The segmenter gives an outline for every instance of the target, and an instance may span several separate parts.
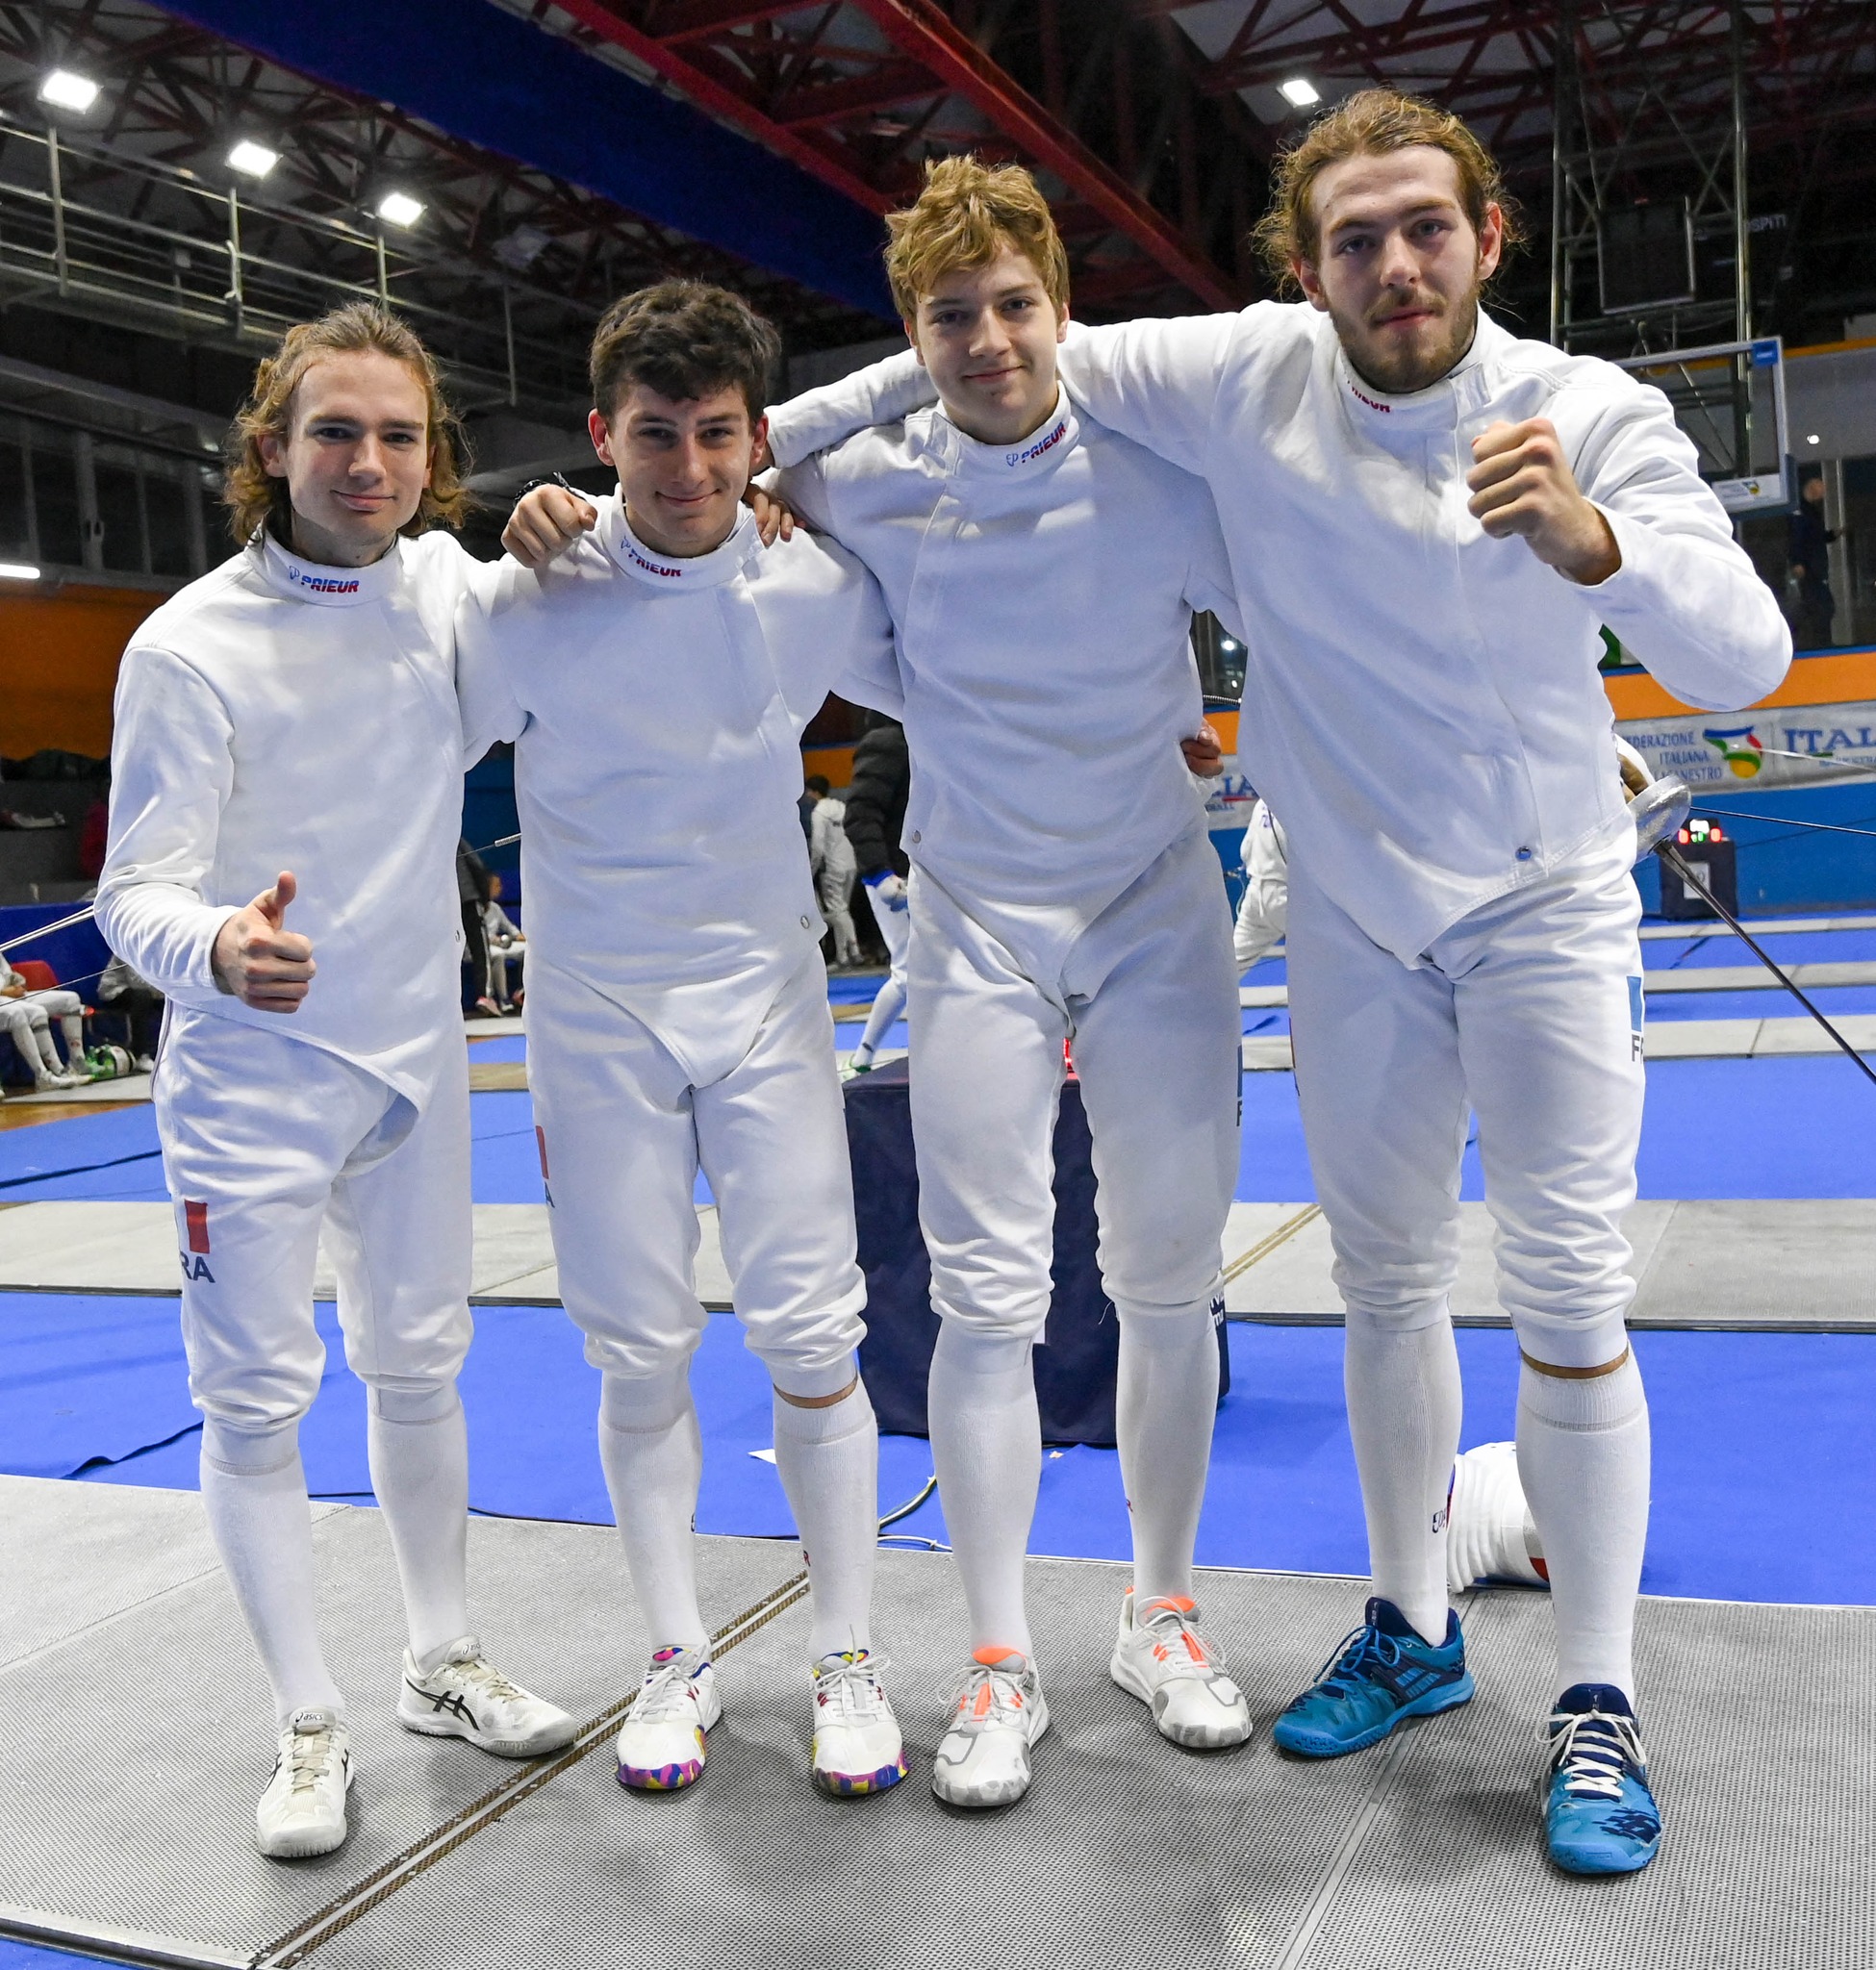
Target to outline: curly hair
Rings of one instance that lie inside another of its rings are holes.
[[[1507,190],[1498,164],[1461,120],[1428,100],[1379,87],[1357,92],[1325,114],[1279,156],[1274,168],[1272,205],[1253,236],[1280,288],[1295,288],[1294,263],[1316,260],[1319,244],[1317,219],[1311,203],[1315,183],[1325,169],[1358,156],[1381,156],[1417,145],[1438,149],[1453,159],[1458,171],[1462,204],[1476,234],[1482,228],[1489,206],[1500,207],[1508,250],[1524,237],[1518,211]]]
[[[464,481],[468,449],[460,422],[445,397],[436,361],[413,329],[388,310],[371,302],[345,305],[314,321],[295,324],[287,330],[274,353],[259,363],[248,396],[238,413],[229,436],[221,499],[230,510],[230,529],[238,544],[244,544],[260,527],[273,520],[284,531],[290,523],[291,500],[286,480],[267,471],[259,442],[266,435],[284,442],[290,433],[294,393],[309,368],[326,356],[375,350],[406,366],[422,386],[427,403],[431,474],[416,514],[399,531],[416,536],[440,523],[459,527],[471,501]]]
[[[613,302],[600,321],[591,346],[589,369],[595,406],[609,424],[626,391],[639,383],[674,402],[689,402],[732,387],[742,394],[753,424],[763,414],[782,345],[776,329],[734,292],[696,280],[671,280],[643,289]]]
[[[904,320],[915,320],[920,297],[931,293],[945,274],[987,265],[1003,248],[1013,248],[1031,262],[1051,301],[1059,311],[1069,303],[1069,269],[1065,250],[1047,201],[1029,172],[1018,164],[986,165],[973,154],[961,154],[926,162],[923,191],[911,206],[885,215],[890,240],[884,263],[896,305]]]

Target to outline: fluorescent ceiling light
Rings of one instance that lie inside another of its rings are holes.
[[[391,191],[383,197],[376,208],[378,215],[392,224],[407,227],[415,223],[425,209],[421,202],[402,191]]]
[[[228,155],[227,163],[234,170],[257,179],[265,178],[279,162],[279,153],[252,140],[243,140],[237,143]]]
[[[100,94],[100,86],[88,78],[60,68],[48,74],[41,83],[38,92],[40,99],[56,107],[83,113],[90,108]]]
[[[1809,434],[1805,442],[1809,444],[1815,445],[1821,443],[1821,437],[1817,434]]]
[[[40,577],[41,571],[38,567],[26,564],[0,563],[0,579],[23,581],[38,581]]]
[[[1287,80],[1280,85],[1280,92],[1294,107],[1303,109],[1321,101],[1320,91],[1308,81],[1300,77]]]

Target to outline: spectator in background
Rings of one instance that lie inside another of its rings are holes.
[[[806,780],[806,791],[815,796],[809,835],[810,857],[820,908],[834,941],[834,967],[851,967],[858,959],[858,942],[849,907],[856,872],[854,854],[844,829],[845,804],[832,796],[829,781],[818,774]]]
[[[95,995],[99,1009],[125,1017],[128,1045],[138,1073],[152,1071],[165,1002],[164,995],[133,970],[123,959],[114,954],[101,977]]]
[[[890,972],[875,998],[860,1042],[850,1056],[853,1073],[870,1070],[878,1045],[900,1016],[905,1001],[905,958],[909,934],[907,877],[910,866],[900,846],[909,789],[909,753],[902,724],[883,714],[875,714],[854,750],[852,779],[844,800],[844,829],[859,878],[867,887],[875,920],[889,953]]]
[[[492,871],[487,873],[488,894],[480,911],[488,955],[484,993],[505,1016],[519,1011],[523,994],[519,984],[510,990],[511,975],[520,972],[525,960],[525,940],[520,930],[501,907],[502,879],[499,873]]]
[[[89,1083],[83,1040],[82,1002],[77,994],[63,990],[33,990],[26,979],[0,955],[0,1028],[10,1035],[22,1062],[33,1074],[38,1092],[55,1092]],[[60,1018],[71,1065],[62,1062],[50,1030],[51,1019]]]
[[[1794,645],[1801,650],[1833,646],[1835,604],[1830,586],[1829,546],[1837,536],[1825,523],[1825,483],[1820,472],[1803,480],[1797,506],[1789,520],[1788,555],[1795,596],[1791,613]]]
[[[465,839],[460,839],[456,858],[456,875],[465,946],[464,955],[474,998],[470,1010],[486,1017],[500,1017],[500,1007],[489,997],[488,984],[490,959],[482,911],[489,897],[489,871]]]

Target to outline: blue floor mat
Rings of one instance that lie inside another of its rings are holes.
[[[1654,1412],[1654,1511],[1644,1587],[1652,1592],[1723,1599],[1876,1604],[1876,1552],[1841,1532],[1876,1516],[1876,1463],[1864,1452],[1866,1417],[1876,1402],[1876,1336],[1643,1333],[1635,1340]],[[1366,1572],[1365,1537],[1343,1404],[1339,1329],[1230,1324],[1233,1392],[1221,1406],[1198,1550],[1202,1563],[1314,1572]],[[595,1445],[597,1376],[583,1361],[578,1335],[557,1308],[485,1308],[462,1383],[472,1446],[471,1501],[477,1511],[603,1524],[611,1521]],[[119,1460],[83,1469],[85,1481],[194,1487],[199,1442],[187,1402],[173,1303],[119,1300],[114,1364],[97,1365],[90,1328],[72,1321],[63,1382],[43,1349],[38,1357],[38,1411],[19,1403],[6,1412],[7,1470],[53,1476],[89,1443]],[[786,1537],[792,1526],[773,1465],[749,1453],[773,1445],[769,1384],[732,1315],[712,1317],[693,1373],[706,1452],[697,1528],[707,1532]],[[1116,1452],[1080,1447],[1046,1455],[1031,1551],[1070,1556],[1126,1558],[1129,1535]],[[317,1495],[369,1503],[362,1387],[341,1366],[331,1308],[319,1309],[331,1354],[326,1383],[301,1433],[310,1488]],[[1509,1332],[1465,1329],[1457,1336],[1467,1398],[1464,1445],[1503,1439],[1513,1431],[1517,1349]],[[888,1437],[881,1444],[879,1497],[882,1514],[915,1496],[932,1469],[923,1439]],[[935,1497],[893,1529],[899,1537],[945,1542],[943,1513]],[[139,1433],[169,1439],[124,1457]]]
[[[1764,973],[1768,989],[1649,993],[1646,1001],[1646,1018],[1652,1022],[1693,1019],[1809,1018],[1794,995],[1776,985],[1769,972]],[[1876,1012],[1876,986],[1803,987],[1807,997],[1828,1017]]]
[[[106,1960],[61,1950],[51,1949],[0,1937],[0,1970],[71,1970],[74,1965],[97,1964],[109,1970]]]
[[[1839,931],[1764,932],[1745,919],[1747,931],[1784,967],[1798,963],[1865,961],[1876,959],[1876,927]],[[1735,935],[1725,934],[1688,940],[1685,947],[1672,940],[1650,941],[1642,946],[1644,967],[1685,970],[1757,963],[1750,949]]]

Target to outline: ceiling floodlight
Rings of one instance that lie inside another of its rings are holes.
[[[1808,434],[1805,442],[1811,445],[1817,445],[1821,443],[1821,436],[1818,434]]]
[[[256,179],[265,178],[279,162],[279,153],[252,140],[243,140],[237,143],[228,155],[227,162],[232,169]]]
[[[70,71],[59,69],[51,72],[43,79],[38,90],[40,99],[55,107],[80,113],[89,110],[100,94],[100,86],[88,78]]]
[[[36,581],[40,578],[41,570],[38,567],[27,564],[0,563],[0,579],[21,581]]]
[[[413,225],[425,210],[423,203],[402,191],[391,191],[382,198],[376,209],[378,215],[390,223],[402,227]]]
[[[1321,101],[1320,91],[1307,80],[1299,77],[1284,81],[1280,86],[1280,92],[1294,108],[1305,108]]]

